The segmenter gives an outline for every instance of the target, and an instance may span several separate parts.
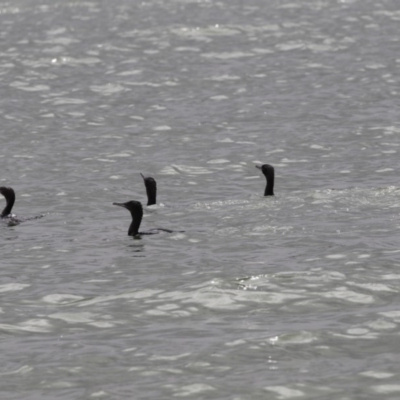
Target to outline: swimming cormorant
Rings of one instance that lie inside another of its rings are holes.
[[[271,165],[267,164],[261,165],[263,166],[256,165],[256,168],[260,169],[265,177],[267,182],[264,194],[264,196],[273,196],[274,194],[273,190],[274,186],[274,169]]]
[[[15,193],[13,189],[9,187],[0,187],[0,193],[5,197],[6,201],[6,206],[3,210],[0,216],[1,218],[5,218],[9,216],[11,213],[13,206],[15,202]]]
[[[0,219],[5,220],[8,225],[11,226],[16,225],[22,222],[43,217],[43,215],[33,216],[35,217],[19,218],[15,214],[11,214],[12,209],[15,202],[15,194],[14,190],[10,187],[0,187],[0,193],[5,197],[6,201],[6,205],[1,214],[0,215]]]
[[[112,203],[115,205],[125,208],[130,212],[132,217],[132,221],[128,231],[128,236],[146,235],[159,233],[160,230],[165,232],[172,233],[173,231],[165,229],[159,228],[149,231],[143,232],[139,232],[139,228],[142,220],[143,214],[143,209],[142,204],[138,201],[132,200],[125,203]]]
[[[155,179],[151,177],[147,177],[143,176],[144,175],[140,173],[143,179],[146,189],[147,196],[148,200],[147,206],[153,205],[156,204],[157,185]]]

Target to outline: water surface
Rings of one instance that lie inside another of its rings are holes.
[[[20,0],[0,5],[1,39],[0,44],[1,186],[13,186],[18,196],[14,212],[22,217],[46,213],[44,218],[12,227],[0,226],[1,364],[0,394],[6,399],[165,399],[176,398],[215,399],[398,399],[400,390],[398,335],[400,320],[400,281],[398,156],[400,127],[398,117],[400,14],[396,1],[187,1],[51,1]],[[177,232],[133,239],[128,237],[129,213],[111,203],[147,199],[140,172],[157,179],[161,206],[146,208],[142,229],[165,227]],[[253,164],[270,162],[276,169],[276,197],[263,198],[265,180]]]

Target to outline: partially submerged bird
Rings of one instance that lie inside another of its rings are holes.
[[[0,216],[1,218],[5,218],[10,216],[13,206],[15,202],[15,193],[13,189],[9,187],[0,187],[0,193],[5,197],[6,201],[6,206],[3,210]]]
[[[43,217],[43,215],[33,217],[23,218],[18,218],[15,214],[11,214],[12,209],[15,202],[15,194],[14,190],[10,187],[0,187],[0,193],[5,197],[6,201],[6,205],[1,214],[0,215],[0,219],[3,220],[10,226],[16,225],[20,223],[28,220],[37,219]]]
[[[274,175],[275,175],[274,171],[274,167],[268,164],[261,165],[263,166],[256,165],[256,168],[260,169],[265,177],[267,182],[265,189],[264,196],[273,196],[274,194],[273,190],[274,186]]]
[[[142,204],[138,201],[132,200],[125,203],[112,203],[115,205],[125,208],[130,212],[132,217],[132,221],[130,226],[128,230],[128,236],[146,235],[159,233],[160,230],[165,232],[172,233],[173,231],[165,229],[159,228],[144,232],[139,232],[139,228],[143,217],[143,209]]]
[[[140,173],[143,179],[146,189],[147,196],[148,200],[147,205],[148,206],[156,204],[157,186],[155,179],[151,177],[146,177],[142,174]]]

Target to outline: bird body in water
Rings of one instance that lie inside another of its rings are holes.
[[[0,193],[5,197],[6,201],[6,205],[0,215],[0,219],[3,220],[10,226],[16,225],[22,222],[29,220],[41,218],[43,215],[33,217],[23,218],[18,218],[15,214],[11,214],[11,212],[15,202],[15,191],[10,187],[0,187]]]
[[[146,189],[147,196],[148,200],[147,205],[148,206],[156,204],[157,186],[155,179],[151,177],[146,177],[142,174],[139,174],[142,176]]]
[[[256,168],[260,169],[263,174],[265,177],[267,182],[264,194],[264,196],[273,196],[274,194],[273,190],[274,188],[274,178],[275,174],[274,171],[274,167],[268,164],[261,165],[263,166],[256,165]]]
[[[165,232],[172,233],[173,231],[165,229],[159,228],[149,231],[143,232],[139,232],[139,228],[143,217],[143,209],[142,204],[138,201],[132,200],[125,203],[112,203],[115,205],[125,208],[130,212],[132,217],[132,221],[130,226],[128,230],[128,236],[132,236],[134,237],[140,235],[147,235],[159,233],[160,230]]]

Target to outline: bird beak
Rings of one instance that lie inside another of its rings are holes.
[[[144,179],[146,179],[142,173],[140,173],[140,174],[144,181],[146,180]]]
[[[113,205],[119,206],[125,208],[126,208],[126,207],[124,203],[113,203]]]
[[[255,165],[256,168],[261,170],[261,166],[257,165]]]

